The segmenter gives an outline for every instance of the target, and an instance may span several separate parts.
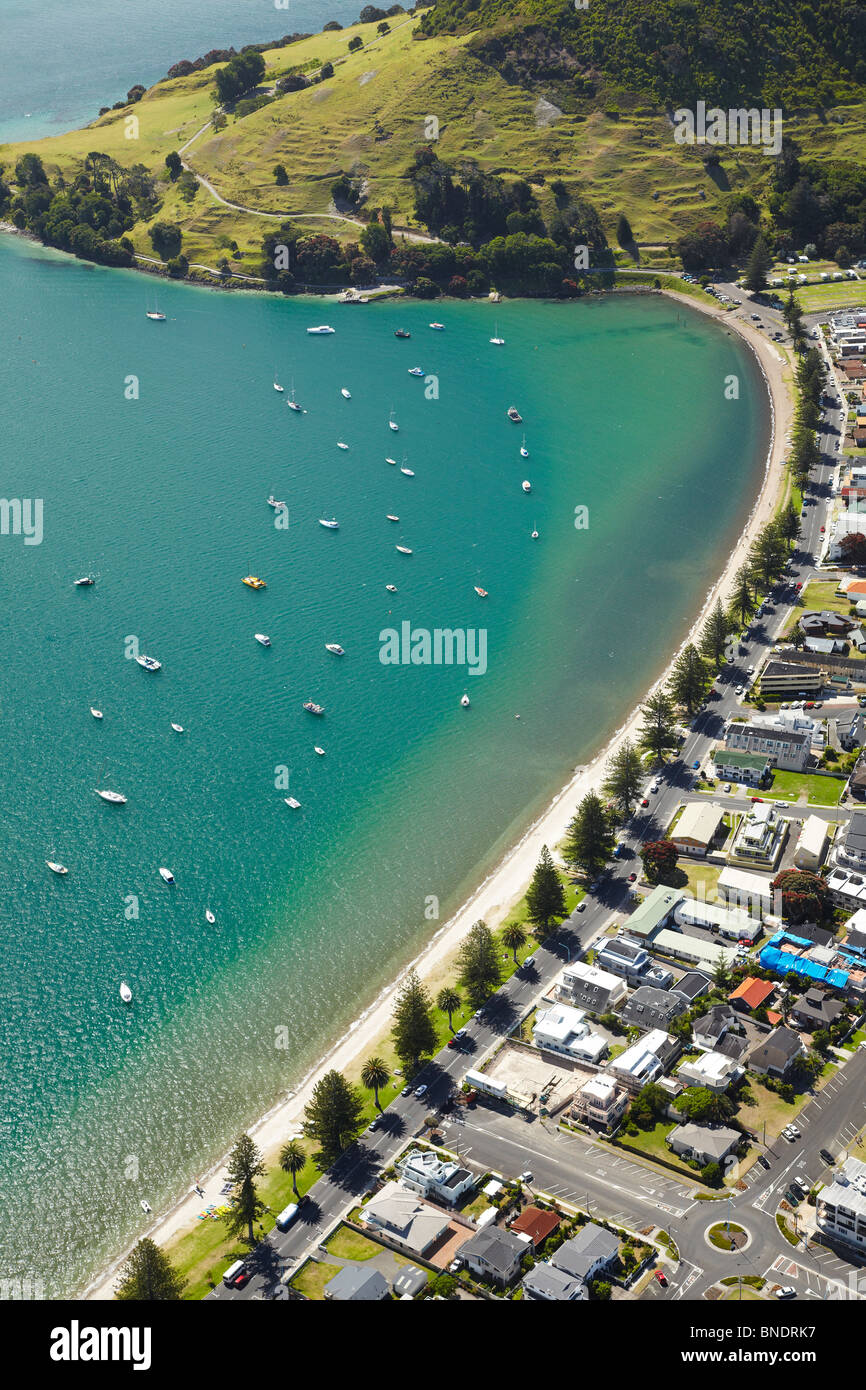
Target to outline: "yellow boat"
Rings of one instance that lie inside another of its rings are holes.
[[[256,589],[262,589],[266,587],[266,584],[264,580],[258,577],[252,575],[248,575],[242,579],[242,582],[249,587]]]

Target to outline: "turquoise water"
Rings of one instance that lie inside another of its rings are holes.
[[[751,507],[768,444],[765,386],[737,338],[680,306],[640,297],[572,304],[418,304],[358,308],[161,286],[165,324],[144,318],[150,283],[6,239],[0,243],[0,285],[6,330],[0,377],[5,496],[44,499],[43,543],[0,535],[0,719],[0,925],[3,931],[4,1127],[0,1153],[0,1241],[7,1273],[42,1277],[50,1294],[75,1287],[144,1225],[138,1199],[165,1206],[250,1122],[297,1080],[429,935],[425,899],[438,897],[441,921],[633,705],[687,628]],[[415,628],[485,628],[488,671],[381,663],[379,633],[408,619]],[[124,656],[130,637],[164,664],[153,676]],[[274,368],[307,409],[295,416],[272,386]],[[289,528],[275,529],[269,492],[289,504]],[[126,793],[126,807],[106,806],[92,794],[101,785]],[[250,570],[268,581],[258,594],[239,582]],[[309,338],[305,327],[328,321],[336,335]],[[725,400],[724,379],[739,376],[739,401]],[[44,868],[49,857],[70,866],[63,881]],[[589,529],[575,529],[575,506],[589,507]],[[319,721],[300,708],[310,698],[327,707]],[[384,462],[407,453],[413,478]],[[117,997],[121,978],[135,993],[130,1010]],[[89,591],[71,584],[88,570],[99,578]],[[417,364],[439,382],[426,384],[406,372]],[[514,402],[526,422],[518,428],[504,414]],[[289,769],[289,791],[274,786],[279,767]],[[320,528],[319,516],[337,515],[340,531]],[[159,880],[160,864],[175,871],[174,889]],[[495,320],[508,345],[490,347]]]
[[[33,139],[78,127],[96,118],[99,108],[123,99],[134,84],[152,85],[181,59],[193,61],[210,50],[272,40],[291,33],[316,33],[331,18],[345,25],[356,21],[364,0],[221,0],[149,0],[141,5],[118,0],[68,0],[48,8],[39,0],[0,0],[0,29],[4,58],[0,103],[0,142]]]

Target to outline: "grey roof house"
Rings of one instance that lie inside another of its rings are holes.
[[[491,1280],[504,1286],[512,1282],[520,1270],[521,1261],[526,1254],[531,1252],[531,1245],[500,1226],[491,1225],[480,1230],[468,1241],[460,1247],[460,1256],[469,1269],[483,1278]]]
[[[594,1223],[588,1223],[582,1227],[578,1233],[558,1247],[550,1257],[550,1263],[563,1272],[586,1283],[591,1282],[597,1274],[610,1267],[618,1259],[619,1243],[614,1235]]]
[[[687,1010],[687,1004],[679,995],[647,986],[641,986],[634,992],[622,1011],[622,1020],[628,1024],[636,1026],[645,1031],[660,1029],[667,1032],[672,1021]]]
[[[701,995],[709,990],[712,983],[710,977],[698,971],[689,971],[671,986],[670,992],[681,996],[689,1006]]]
[[[818,1029],[827,1029],[845,1010],[841,1002],[826,995],[824,991],[814,988],[806,991],[791,1008],[790,1015],[793,1022],[807,1031],[811,1032]]]
[[[738,1147],[744,1136],[740,1132],[723,1126],[710,1126],[688,1123],[676,1126],[667,1137],[667,1141],[673,1152],[689,1159],[693,1159],[704,1166],[712,1162],[722,1163],[726,1157]]]
[[[785,1076],[793,1062],[804,1050],[798,1035],[783,1025],[775,1029],[765,1040],[754,1049],[749,1056],[748,1065],[754,1071],[772,1074],[781,1077]]]
[[[718,1050],[718,1045],[725,1037],[729,1030],[739,1022],[733,1008],[725,1004],[712,1005],[705,1014],[694,1020],[692,1027],[692,1035],[696,1045],[712,1050]]]
[[[390,1290],[386,1280],[380,1271],[367,1269],[364,1265],[347,1264],[338,1271],[324,1287],[325,1299],[332,1301],[381,1301],[390,1297]]]
[[[522,1288],[527,1299],[531,1301],[567,1301],[586,1300],[588,1296],[584,1282],[546,1262],[540,1262],[522,1279]]]

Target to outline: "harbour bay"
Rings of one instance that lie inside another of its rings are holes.
[[[0,248],[7,339],[0,372],[6,495],[44,498],[44,543],[0,537],[5,656],[0,683],[4,801],[0,901],[6,944],[4,1191],[11,1196],[0,1239],[13,1273],[39,1271],[52,1294],[58,1266],[74,1288],[142,1226],[139,1198],[164,1206],[248,1123],[300,1077],[436,926],[423,913],[432,895],[443,919],[625,715],[682,637],[743,524],[758,486],[768,443],[766,390],[741,341],[682,306],[655,298],[622,297],[575,304],[387,304],[362,308],[161,286],[162,325],[144,319],[148,282],[7,241]],[[407,620],[417,629],[486,629],[487,671],[381,663],[380,633]],[[124,657],[130,635],[164,664],[153,676]],[[92,795],[100,774],[130,797],[127,807],[104,806]],[[51,1211],[56,1247],[43,1252],[34,1231]],[[290,811],[275,780],[284,766],[301,808]],[[290,525],[279,530],[266,497],[286,499]],[[125,1011],[116,992],[120,977],[130,981],[135,1005]],[[46,857],[70,865],[62,882],[44,870]],[[268,580],[261,594],[240,585],[250,571]],[[337,334],[312,340],[305,328],[327,321]],[[284,409],[292,379],[305,416]],[[406,452],[414,478],[384,462]],[[300,709],[309,698],[326,706],[322,721]],[[98,577],[91,591],[71,587],[86,570]],[[725,378],[738,376],[739,399],[725,399]],[[161,884],[156,867],[168,864],[177,888]],[[588,508],[589,529],[575,528],[575,507]],[[316,520],[334,514],[341,526],[331,535]],[[504,415],[515,402],[525,421],[517,428]],[[270,651],[254,644],[254,631],[270,633]],[[495,315],[505,348],[490,347]]]

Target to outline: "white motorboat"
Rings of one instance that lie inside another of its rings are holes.
[[[337,441],[337,447],[342,450],[349,450],[349,445],[345,442]]]
[[[465,692],[461,698],[460,703],[463,708],[468,708],[470,705],[470,700],[467,694]]]
[[[398,515],[392,514],[387,514],[385,518],[391,522],[398,523],[400,519]]]
[[[179,734],[185,732],[184,727],[178,723],[171,722],[171,726],[172,730]]]
[[[264,647],[271,647],[271,640],[268,635],[261,633],[257,633],[253,635],[257,642]]]
[[[161,662],[154,658],[144,655],[140,655],[135,658],[136,661],[143,669],[154,672],[161,669]]]
[[[334,334],[336,330],[332,327],[327,325],[322,325],[318,326],[307,328],[307,333],[311,335],[325,335]]]
[[[175,879],[173,873],[168,868],[160,867],[158,871],[161,877],[166,884],[173,885],[175,884]]]
[[[395,548],[398,552],[403,554],[410,555],[413,553],[412,549],[405,546],[401,544],[397,544]]]
[[[127,1004],[132,1002],[132,993],[130,988],[125,981],[121,981],[119,991],[122,1001]]]
[[[520,447],[520,452],[521,456],[525,458],[529,457],[529,451],[526,445],[526,438],[525,434],[524,434],[522,443]]]
[[[523,480],[521,487],[525,494],[531,492],[531,483],[527,480]]]
[[[347,388],[343,387],[341,390],[341,394],[346,400],[351,399],[351,393]]]
[[[45,862],[48,868],[55,874],[60,876],[64,876],[69,873],[67,867],[60,863],[55,861],[46,860]]]
[[[104,716],[102,711],[94,707],[90,707],[90,712],[93,717],[98,720],[102,720]]]
[[[140,1204],[141,1208],[145,1214],[149,1214],[152,1212],[152,1208],[150,1204],[145,1199],[141,1199]]]
[[[392,584],[387,584],[385,587],[388,592],[396,594],[398,591],[396,587]]]
[[[153,321],[165,321],[166,317],[165,313],[158,311],[148,311],[145,312],[147,318]]]
[[[414,368],[408,369],[408,373],[414,377],[423,377],[424,373],[422,367],[412,367]]]
[[[325,644],[325,649],[331,653],[340,656],[344,655],[344,650],[341,645],[334,643]]]
[[[438,331],[444,331],[444,325],[437,322],[433,322],[429,324],[430,329]]]
[[[267,500],[269,506],[276,510],[285,509],[287,505],[285,501],[281,501],[277,499],[271,493]]]
[[[94,789],[95,793],[103,800],[112,804],[126,804],[127,800],[126,796],[117,792],[107,789]]]
[[[74,581],[74,587],[89,587],[95,585],[95,578],[90,575],[85,575]]]
[[[299,809],[301,804],[297,799],[293,797],[288,797],[283,799],[287,805],[293,809]]]
[[[206,909],[205,913],[206,921],[210,924],[214,924],[216,920],[215,915],[210,909]]]
[[[314,751],[317,755],[321,756],[325,756],[325,750],[317,745],[314,745]]]
[[[509,406],[506,413],[509,420],[515,423],[522,423],[522,417],[515,406]]]
[[[327,529],[331,529],[334,530],[339,529],[339,523],[334,519],[319,518],[319,524]]]

